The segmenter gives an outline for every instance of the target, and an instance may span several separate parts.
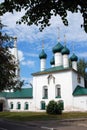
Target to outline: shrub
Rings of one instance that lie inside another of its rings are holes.
[[[61,102],[59,102],[57,103],[56,101],[52,100],[48,103],[46,111],[48,114],[62,114],[62,109],[63,111],[62,107]]]

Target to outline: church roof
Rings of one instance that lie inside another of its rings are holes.
[[[69,49],[65,46],[62,50],[62,52],[61,50],[62,55],[67,54],[67,55],[70,54],[70,53]]]
[[[39,53],[39,58],[42,59],[46,59],[47,58],[47,54],[45,52],[43,48],[40,54]]]
[[[55,66],[57,67],[53,67],[43,70],[45,71],[41,71],[34,73],[32,73],[33,76],[37,75],[41,75],[50,73],[54,73],[62,71],[72,70],[71,69],[70,67],[66,68],[65,68],[62,66]]]
[[[78,85],[75,89],[73,93],[73,96],[82,96],[87,95],[87,88],[82,87]]]
[[[53,53],[60,52],[61,52],[62,48],[63,50],[63,45],[58,42],[58,44],[56,44],[53,48]]]
[[[78,59],[78,57],[73,53],[74,54],[70,57],[71,61],[77,61]]]
[[[15,98],[13,99],[18,98],[32,98],[33,97],[32,93],[33,95],[32,90],[32,88],[21,88],[23,89],[12,92],[0,92],[0,97],[4,97],[8,99],[11,98]]]

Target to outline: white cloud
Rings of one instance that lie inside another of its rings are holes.
[[[78,53],[78,56],[82,58],[87,58],[87,52],[82,52],[84,53]]]
[[[21,64],[25,66],[31,67],[35,65],[33,64],[36,62],[32,61],[28,60],[29,61],[22,61]]]
[[[20,50],[18,50],[18,54],[20,62],[24,60],[25,59],[24,56],[23,52]]]
[[[38,57],[38,54],[32,53],[25,53],[26,56],[34,57]]]
[[[38,28],[40,28],[35,26],[36,25],[28,26],[23,24],[21,25],[16,25],[16,21],[24,14],[24,9],[23,11],[18,13],[16,11],[14,14],[8,13],[6,13],[2,19],[5,25],[6,23],[8,26],[6,30],[8,31],[10,35],[16,35],[18,37],[18,41],[29,41],[29,43],[34,43],[38,45],[39,44],[35,41],[42,41],[43,39],[45,40],[49,38],[52,42],[53,40],[58,38],[58,30],[57,28],[59,25],[60,29],[60,38],[63,42],[64,38],[64,34],[66,34],[67,41],[75,41],[73,42],[86,41],[87,39],[87,34],[83,31],[85,30],[81,29],[80,25],[82,24],[82,18],[80,13],[73,13],[73,14],[69,12],[68,11],[68,15],[67,17],[69,22],[69,26],[67,27],[64,26],[60,17],[59,16],[55,17],[53,15],[50,21],[51,25],[51,26],[44,29],[43,32],[40,32]]]

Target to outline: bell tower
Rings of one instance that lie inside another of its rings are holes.
[[[17,41],[17,37],[14,37],[13,40],[14,43],[13,48],[14,54],[13,52],[15,59],[15,61],[13,62],[15,62],[17,66],[15,70],[16,77],[19,79],[20,79],[20,73],[19,60],[18,54]]]

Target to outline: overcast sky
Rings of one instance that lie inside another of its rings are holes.
[[[58,26],[60,29],[60,33],[59,31],[61,45],[62,44],[64,44],[64,35],[66,35],[66,40],[67,46],[70,50],[71,51],[70,55],[72,55],[73,49],[71,48],[74,48],[74,51],[76,55],[80,58],[85,58],[86,61],[87,59],[87,35],[81,27],[81,25],[83,22],[83,20],[80,13],[76,14],[71,14],[73,13],[68,12],[68,17],[69,25],[68,27],[64,26],[59,16],[55,17],[53,16],[50,21],[51,25],[51,26],[44,29],[43,32],[41,32],[39,31],[39,27],[35,26],[36,25],[28,26],[23,24],[21,25],[17,25],[16,22],[24,13],[24,11],[23,11],[19,13],[15,12],[14,14],[8,13],[5,14],[2,18],[3,24],[8,25],[6,26],[8,27],[4,28],[4,32],[5,32],[12,36],[16,36],[17,38],[17,43],[19,55],[20,62],[20,66],[21,72],[20,71],[21,77],[21,78],[25,80],[27,82],[32,82],[32,78],[31,74],[40,70],[40,62],[39,57],[38,57],[41,51],[43,40],[44,42],[44,49],[47,54],[47,62],[46,67],[49,68],[50,66],[50,60],[52,57],[53,56],[52,49],[58,42]]]

